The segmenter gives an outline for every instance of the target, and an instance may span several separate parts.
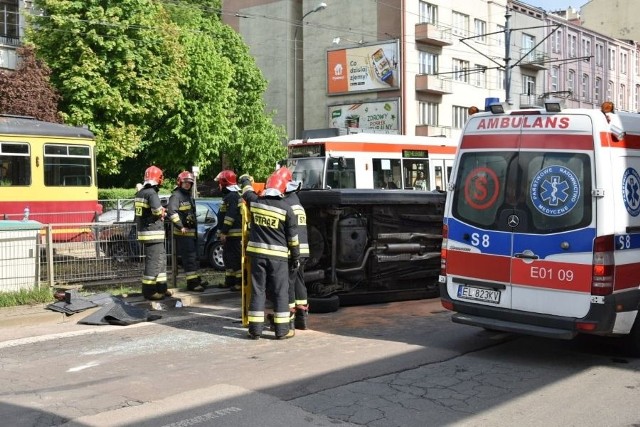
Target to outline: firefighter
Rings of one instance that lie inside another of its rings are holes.
[[[276,172],[287,181],[284,200],[290,205],[296,217],[297,228],[300,248],[299,268],[291,272],[289,288],[290,296],[289,304],[291,312],[294,313],[294,324],[296,329],[307,330],[307,321],[309,308],[307,298],[307,291],[304,279],[304,268],[306,261],[310,254],[309,249],[306,219],[306,212],[301,204],[297,192],[300,190],[301,182],[292,181],[292,173],[287,167],[280,167]]]
[[[248,317],[249,324],[248,337],[252,339],[260,339],[264,326],[266,293],[273,295],[274,315],[274,326],[276,339],[284,339],[293,337],[295,332],[289,309],[289,273],[299,268],[299,258],[300,252],[295,214],[290,206],[283,199],[287,181],[282,177],[275,173],[267,179],[263,196],[258,196],[253,189],[250,177],[243,175],[241,182],[244,200],[248,203],[251,216],[250,233],[245,253],[250,257],[252,289]]]
[[[182,171],[177,178],[177,186],[173,191],[167,205],[167,213],[173,225],[173,235],[175,239],[177,248],[177,254],[180,255],[187,282],[187,291],[203,292],[208,284],[208,282],[202,280],[198,273],[199,263],[197,253],[197,230],[196,207],[195,201],[192,194],[192,188],[194,181],[194,177],[192,173],[188,171]]]
[[[136,193],[135,202],[135,216],[138,241],[144,246],[144,270],[142,278],[142,293],[144,298],[148,300],[161,300],[172,295],[167,286],[165,236],[164,220],[165,214],[165,209],[162,205],[158,195],[159,187],[163,181],[163,171],[155,166],[151,166],[146,169],[142,188]]]
[[[241,261],[242,221],[242,212],[241,208],[243,201],[239,193],[240,189],[237,184],[236,174],[230,170],[223,170],[214,178],[223,194],[223,200],[218,213],[218,238],[223,245],[223,260],[225,267],[225,283],[218,286],[222,288],[228,288],[234,291],[240,291],[242,278]]]

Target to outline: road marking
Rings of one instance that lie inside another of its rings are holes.
[[[93,361],[86,364],[75,367],[73,367],[67,370],[67,372],[79,372],[79,371],[101,365],[97,362],[93,362]]]

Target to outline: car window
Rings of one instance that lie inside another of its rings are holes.
[[[215,214],[211,210],[208,206],[200,204],[196,204],[196,210],[197,222],[201,224],[214,225],[218,222]]]

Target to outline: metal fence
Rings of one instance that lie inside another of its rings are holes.
[[[142,274],[144,261],[144,248],[136,240],[135,224],[130,222],[118,223],[71,223],[41,224],[35,221],[23,221],[8,220],[0,222],[0,292],[8,292],[44,286],[55,286],[79,284],[84,286],[134,282],[139,280]],[[168,271],[174,285],[177,274],[175,259],[172,252],[173,244],[172,239],[166,239]]]

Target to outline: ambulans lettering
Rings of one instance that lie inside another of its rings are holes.
[[[634,168],[627,168],[623,174],[622,183],[622,190],[625,207],[628,212],[631,216],[636,217],[640,214],[640,176]]]
[[[279,226],[279,220],[276,218],[253,212],[254,223],[260,226],[264,226],[272,228],[278,228]]]
[[[545,168],[538,172],[531,182],[530,190],[531,200],[536,209],[544,215],[558,217],[566,214],[572,210],[576,205],[580,196],[580,183],[576,175],[569,169],[562,166],[554,165]]]
[[[479,130],[516,128],[517,129],[523,128],[530,129],[567,129],[570,124],[570,117],[565,117],[547,116],[543,117],[523,116],[511,116],[507,117],[484,118],[478,121],[477,129]]]

